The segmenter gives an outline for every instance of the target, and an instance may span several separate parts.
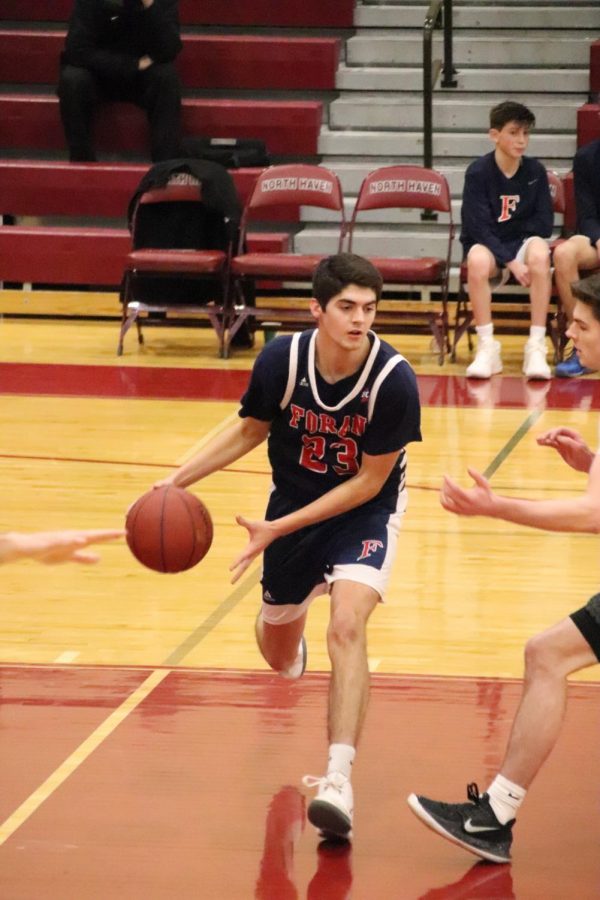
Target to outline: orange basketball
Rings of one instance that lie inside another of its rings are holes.
[[[178,487],[168,485],[151,490],[140,497],[129,510],[126,519],[126,539],[132,554],[144,565],[156,571],[167,573],[181,572],[195,566],[207,553],[212,543],[213,531],[211,516],[204,504],[194,495]]]

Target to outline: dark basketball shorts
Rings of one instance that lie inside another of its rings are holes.
[[[504,243],[505,248],[511,252],[511,259],[517,259],[520,263],[525,263],[526,254],[528,246],[531,241],[537,239],[534,237],[529,237],[524,240],[519,239]],[[490,284],[492,291],[496,290],[506,284],[510,280],[511,272],[507,267],[502,267],[496,276],[490,278]]]
[[[300,617],[315,597],[327,593],[331,584],[337,580],[344,579],[365,584],[373,588],[383,599],[394,560],[398,536],[407,501],[406,490],[400,494],[397,510],[393,512],[370,506],[353,510],[279,538],[265,549],[263,564],[263,620],[273,624],[284,624]],[[270,520],[284,516],[298,507],[273,491],[269,501],[266,518]]]
[[[570,615],[570,617],[590,646],[600,662],[600,593],[595,595],[589,600],[585,606]]]

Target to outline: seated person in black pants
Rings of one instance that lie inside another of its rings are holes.
[[[71,161],[95,161],[92,139],[92,125],[94,108],[99,100],[121,100],[134,102],[146,111],[150,127],[152,161],[159,161],[179,157],[180,150],[181,86],[173,61],[181,49],[177,0],[75,0],[63,53],[58,91],[61,115]]]

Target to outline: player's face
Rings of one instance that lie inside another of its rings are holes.
[[[529,128],[515,121],[507,122],[501,129],[491,129],[489,133],[492,140],[495,144],[498,151],[503,155],[512,160],[517,160],[521,158],[526,151],[529,141]]]
[[[593,314],[592,308],[587,304],[577,300],[574,310],[573,320],[566,333],[573,342],[581,365],[593,370],[600,370],[600,323]]]
[[[344,288],[341,292],[330,299],[324,311],[314,299],[310,307],[317,322],[320,333],[325,336],[336,346],[350,351],[364,348],[366,335],[373,323],[375,317],[377,305],[375,293],[371,288],[350,284]]]

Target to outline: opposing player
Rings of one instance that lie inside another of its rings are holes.
[[[62,531],[25,533],[11,532],[0,534],[0,564],[26,558],[33,559],[46,564],[54,564],[72,561],[91,565],[99,560],[99,555],[86,549],[91,544],[110,541],[124,535],[124,530],[68,530]]]
[[[317,328],[292,336],[281,336],[268,343],[258,357],[235,424],[214,439],[165,481],[184,487],[235,461],[267,439],[273,482],[264,521],[251,521],[239,515],[236,521],[248,530],[249,542],[231,566],[234,582],[264,550],[263,601],[255,626],[259,650],[272,668],[288,678],[299,678],[306,666],[306,645],[303,635],[308,607],[317,595],[330,594],[330,618],[327,640],[332,669],[328,706],[329,761],[325,777],[305,778],[305,784],[319,789],[308,809],[309,820],[325,834],[349,838],[353,820],[353,794],[350,780],[355,751],[367,708],[369,688],[366,641],[366,623],[385,592],[406,501],[406,444],[420,440],[420,408],[415,376],[406,360],[371,331],[382,288],[381,276],[370,262],[351,253],[326,257],[315,270],[310,308]]]
[[[411,809],[432,830],[482,858],[498,863],[508,863],[511,858],[512,830],[516,816],[530,786],[558,739],[565,711],[568,675],[600,662],[600,594],[596,594],[583,607],[530,640],[525,651],[525,676],[522,696],[501,768],[485,793],[480,795],[476,784],[467,785],[467,803],[445,803],[412,794],[407,798]],[[465,490],[446,476],[441,493],[442,507],[455,514],[469,516],[482,515],[550,531],[596,533],[600,532],[600,454],[592,452],[578,433],[568,428],[556,428],[541,435],[537,443],[555,449],[567,464],[578,471],[589,473],[586,492],[578,497],[544,500],[519,499],[495,494],[485,478],[473,469],[469,471],[476,484]],[[568,332],[583,366],[600,370],[600,275],[593,275],[572,285],[574,295],[577,299]]]

